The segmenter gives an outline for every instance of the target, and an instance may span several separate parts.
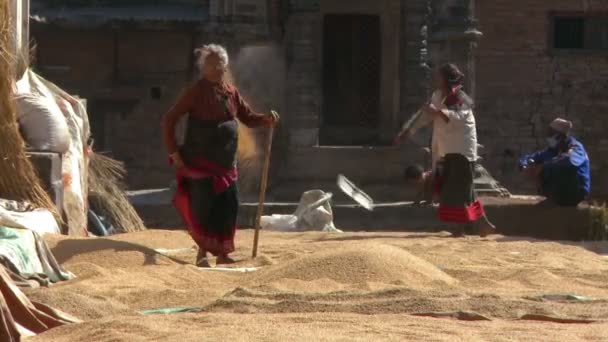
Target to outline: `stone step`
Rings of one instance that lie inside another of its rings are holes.
[[[267,200],[275,202],[298,202],[301,196],[305,191],[319,189],[333,194],[332,202],[336,204],[354,204],[353,200],[342,192],[337,185],[336,177],[330,181],[320,181],[316,180],[306,181],[280,181],[274,184],[268,189]],[[373,183],[363,182],[354,184],[376,201],[387,202],[396,202],[409,200],[413,200],[416,194],[415,188],[407,183],[400,177],[395,179],[381,183]]]
[[[303,180],[326,181],[334,181],[338,174],[343,174],[356,183],[374,183],[389,182],[401,178],[403,171],[408,165],[415,164],[425,165],[426,153],[420,148],[410,145],[406,147],[339,147],[327,146],[290,149],[282,177],[286,180],[293,181]]]
[[[586,240],[607,239],[608,235],[605,227],[596,227],[590,210],[598,210],[585,205],[574,208],[552,207],[539,204],[541,199],[533,197],[514,197],[512,198],[482,198],[488,217],[497,225],[499,234],[510,236],[521,236],[552,240],[570,240],[575,241]],[[379,231],[434,232],[448,229],[451,227],[438,221],[435,207],[416,207],[409,202],[379,203],[373,211],[368,211],[356,205],[348,204],[333,204],[335,226],[344,231]],[[184,225],[176,211],[165,197],[160,202],[161,196],[155,194],[157,200],[142,200],[142,198],[132,200],[135,207],[149,228],[183,229]],[[253,227],[258,203],[249,202],[241,204],[239,216],[239,225],[244,228]],[[297,209],[297,202],[289,203],[267,203],[264,208],[264,215],[279,214],[292,214]],[[606,210],[603,210],[602,220],[606,219]]]
[[[300,197],[305,191],[319,189],[333,194],[333,202],[336,204],[352,204],[353,200],[342,192],[336,184],[336,179],[329,181],[320,181],[316,180],[304,181],[300,180],[298,181],[282,180],[272,184],[267,190],[266,196],[269,201],[280,202],[298,202]],[[417,191],[416,187],[406,182],[401,175],[398,177],[381,183],[375,182],[355,182],[356,186],[371,197],[375,201],[384,203],[408,201],[412,201],[416,199]],[[499,197],[502,193],[482,180],[475,180],[475,189],[478,196]],[[249,196],[254,200],[258,197],[256,193],[254,197]],[[244,199],[242,200],[249,200],[250,198]]]
[[[482,201],[488,216],[501,230],[500,234],[527,236],[550,239],[584,239],[584,229],[580,229],[581,210],[570,208],[542,209],[537,206],[541,199],[536,198],[513,198],[507,199],[488,197],[483,197]],[[453,225],[440,222],[437,215],[437,206],[422,207],[416,206],[411,202],[394,202],[390,203],[377,203],[373,211],[369,211],[358,205],[350,204],[332,204],[335,226],[344,231],[438,231],[450,229]],[[255,216],[257,212],[257,203],[243,203],[240,208],[239,223],[240,227],[253,227],[255,223]],[[281,214],[293,214],[297,207],[297,203],[268,203],[264,209],[264,215]],[[556,230],[551,232],[546,225],[544,216],[549,213],[555,216],[548,220]]]

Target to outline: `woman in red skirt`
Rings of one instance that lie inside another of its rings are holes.
[[[206,253],[210,253],[217,257],[216,264],[227,264],[235,262],[229,256],[235,249],[234,241],[239,203],[237,184],[237,173],[238,119],[249,127],[272,126],[279,120],[276,113],[266,115],[253,112],[236,89],[224,79],[228,64],[228,54],[222,46],[211,44],[197,50],[201,75],[200,80],[188,87],[176,103],[165,115],[163,121],[164,140],[170,156],[171,161],[177,170],[177,188],[174,203],[185,221],[192,237],[199,247],[196,264],[201,267],[210,267]],[[175,127],[180,118],[188,113],[188,121],[185,142],[181,147],[176,144]]]
[[[434,77],[434,84],[435,90],[429,103],[422,108],[423,116],[418,126],[433,122],[432,152],[433,156],[434,187],[439,199],[439,220],[455,224],[454,236],[464,236],[465,227],[471,223],[477,222],[480,236],[487,236],[495,231],[495,227],[486,217],[483,206],[476,196],[473,183],[475,162],[477,161],[477,139],[475,118],[473,112],[473,103],[471,99],[462,89],[464,76],[460,70],[453,64],[445,64],[436,70]],[[410,131],[400,133],[396,140],[399,141],[402,136],[414,133]]]

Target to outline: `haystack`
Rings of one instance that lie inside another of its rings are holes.
[[[116,229],[121,232],[132,232],[146,230],[144,223],[129,201],[124,191],[125,187],[123,181],[126,175],[126,171],[123,163],[101,154],[93,153],[90,158],[88,178],[89,194],[88,198],[90,208],[97,213],[108,218]]]
[[[8,0],[0,0],[0,140],[0,155],[2,159],[0,166],[0,192],[3,198],[20,201],[28,201],[37,207],[46,208],[56,214],[56,208],[48,195],[43,188],[33,166],[27,157],[25,151],[25,143],[19,132],[15,111],[13,95],[14,73],[14,59],[10,49],[12,41],[12,35],[10,13]]]

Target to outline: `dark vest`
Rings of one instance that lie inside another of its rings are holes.
[[[217,164],[225,168],[231,168],[236,166],[238,139],[238,123],[234,119],[222,122],[201,120],[193,118],[188,118],[185,142],[180,150],[186,164],[195,159],[201,157]]]

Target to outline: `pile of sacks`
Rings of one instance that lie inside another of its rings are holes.
[[[18,121],[20,130],[29,150],[40,152],[50,152],[59,154],[61,158],[61,178],[58,184],[52,184],[53,187],[61,187],[62,197],[58,207],[62,208],[67,219],[68,231],[70,235],[87,236],[87,193],[88,143],[90,132],[88,117],[85,106],[81,100],[67,93],[55,85],[28,69],[17,83],[15,97]]]

